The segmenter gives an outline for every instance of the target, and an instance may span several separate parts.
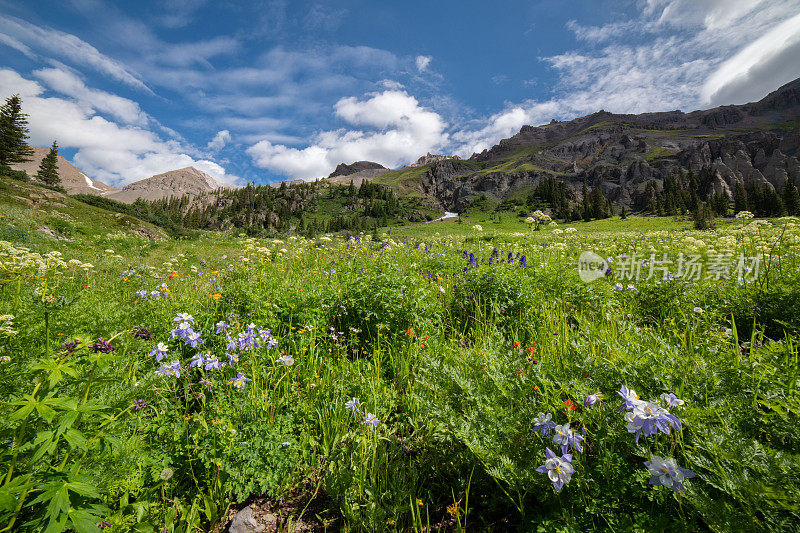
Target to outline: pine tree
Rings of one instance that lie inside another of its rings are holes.
[[[798,214],[800,211],[800,194],[791,177],[789,178],[785,182],[782,194],[784,206],[788,214],[793,216]]]
[[[6,99],[5,104],[0,107],[0,165],[7,165],[29,161],[33,151],[27,144],[28,135],[27,114],[21,112],[21,100],[17,94]]]
[[[748,210],[748,202],[747,193],[741,183],[742,182],[737,181],[735,185],[734,192],[734,213]]]
[[[58,173],[57,164],[58,147],[56,142],[54,141],[47,155],[42,160],[40,164],[39,169],[36,175],[37,179],[50,186],[56,186],[60,184],[61,180]]]

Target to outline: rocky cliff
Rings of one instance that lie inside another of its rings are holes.
[[[415,189],[436,199],[443,209],[459,211],[483,194],[501,201],[520,189],[533,187],[544,179],[554,177],[566,183],[569,197],[578,199],[584,180],[590,190],[599,187],[614,204],[635,209],[641,207],[646,186],[651,180],[657,188],[661,187],[665,178],[678,172],[679,167],[696,173],[711,171],[712,178],[708,193],[719,191],[730,194],[738,181],[747,188],[755,184],[780,189],[788,178],[800,185],[800,80],[795,80],[754,103],[684,113],[676,111],[635,115],[617,114],[601,111],[569,121],[557,122],[537,127],[523,126],[518,134],[467,160],[437,160],[415,169],[419,176],[413,180]],[[395,181],[409,182],[399,175]]]

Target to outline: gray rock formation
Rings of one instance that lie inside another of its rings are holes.
[[[147,200],[155,200],[176,197],[188,196],[192,199],[203,193],[210,192],[220,188],[231,188],[232,186],[218,181],[207,174],[193,167],[188,167],[156,175],[127,185],[117,192],[107,194],[106,197],[127,203],[133,203],[138,197]]]

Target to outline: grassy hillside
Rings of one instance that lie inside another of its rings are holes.
[[[0,176],[0,239],[18,242],[36,242],[48,240],[62,240],[80,237],[91,239],[103,239],[111,235],[120,235],[150,240],[162,240],[166,238],[165,232],[160,228],[131,216],[91,206],[50,189]]]

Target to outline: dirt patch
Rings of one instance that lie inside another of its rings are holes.
[[[276,499],[266,498],[252,498],[230,510],[226,518],[214,532],[245,533],[266,533],[313,532],[338,531],[342,525],[340,517],[331,509],[335,507],[329,499],[320,495],[310,501],[307,492]]]

